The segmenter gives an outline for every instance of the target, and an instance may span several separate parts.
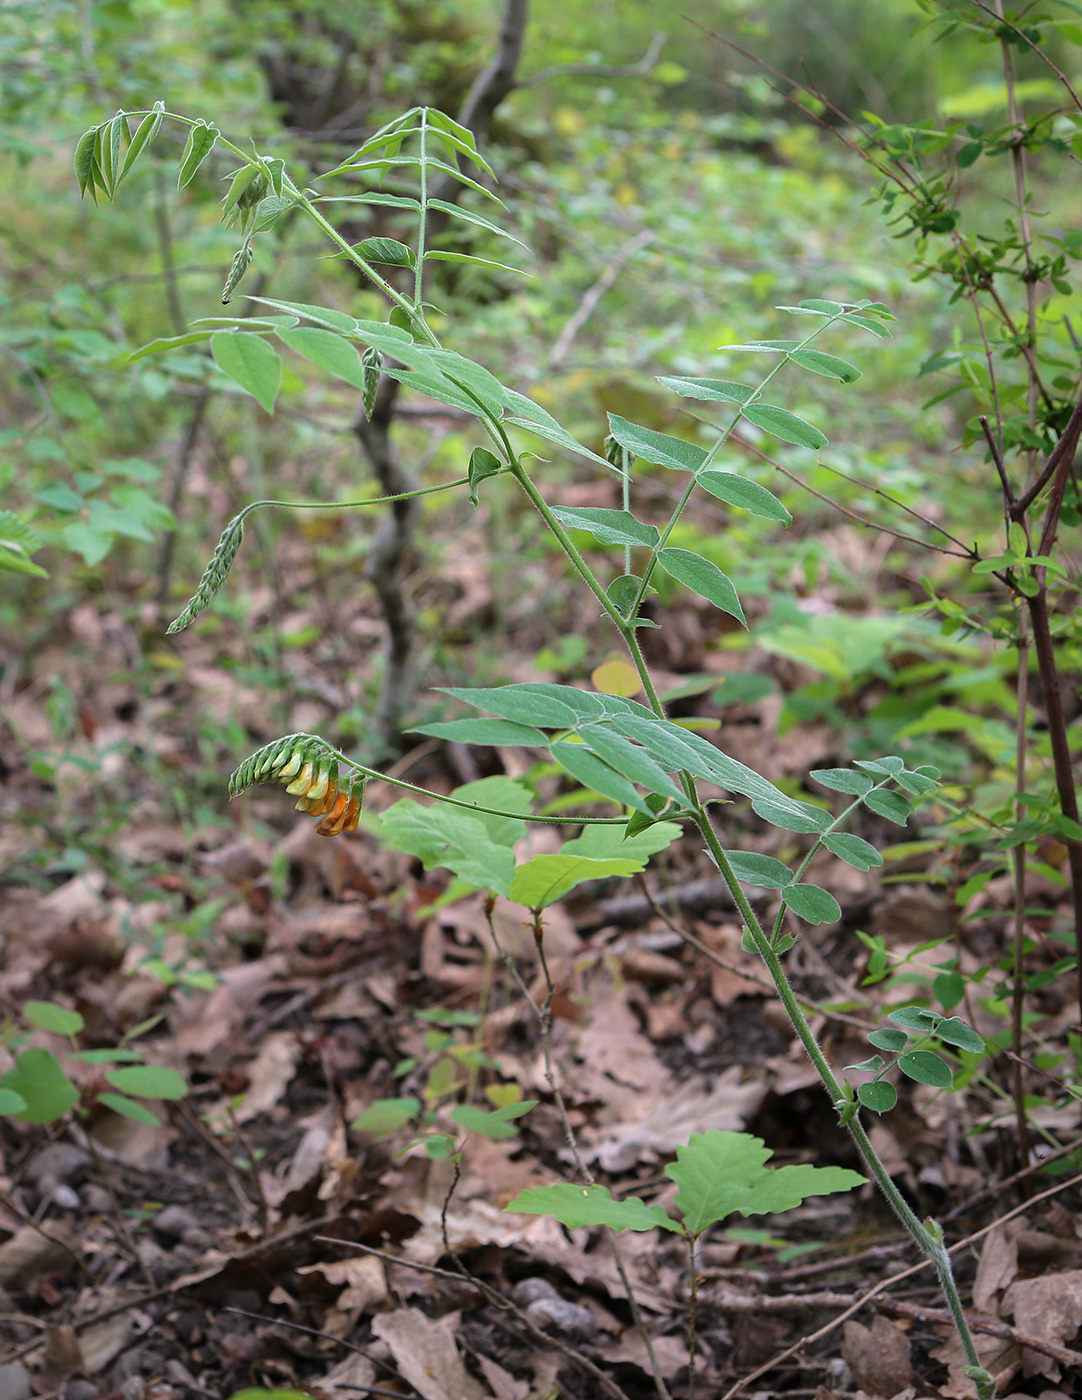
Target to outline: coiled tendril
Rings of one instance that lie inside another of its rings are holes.
[[[316,828],[318,835],[331,836],[358,829],[365,780],[355,794],[356,779],[352,773],[344,789],[340,784],[339,765],[334,753],[322,739],[306,733],[296,733],[274,741],[258,750],[236,769],[229,781],[230,796],[237,796],[255,783],[276,781],[282,783],[289,794],[297,797],[296,809],[320,818]]]

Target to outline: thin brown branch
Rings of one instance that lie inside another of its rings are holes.
[[[1001,14],[993,10],[981,0],[971,0],[972,4],[995,20],[998,24],[1010,30],[1029,47],[1036,56],[1050,69],[1067,92],[1078,110],[1082,112],[1082,102],[1066,75],[1054,62],[1043,47],[1037,43],[1022,29]]]

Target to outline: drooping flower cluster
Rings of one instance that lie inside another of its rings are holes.
[[[316,828],[317,834],[332,837],[346,831],[355,831],[359,823],[363,785],[355,795],[353,781],[346,788],[340,787],[338,762],[321,739],[305,734],[293,734],[258,751],[242,764],[231,777],[229,786],[231,795],[237,795],[253,783],[277,781],[283,784],[289,794],[298,798],[296,809],[320,818]]]

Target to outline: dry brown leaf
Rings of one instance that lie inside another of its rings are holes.
[[[973,1307],[979,1311],[996,1314],[996,1294],[1007,1289],[1014,1280],[1018,1270],[1017,1244],[1004,1227],[998,1224],[987,1235],[983,1243],[973,1287]]]
[[[454,1341],[454,1332],[460,1316],[456,1313],[447,1315],[435,1322],[415,1308],[406,1308],[376,1318],[372,1325],[374,1334],[387,1343],[402,1376],[426,1400],[486,1400],[485,1388],[467,1373]]]
[[[704,921],[697,921],[696,929],[706,946],[730,966],[725,968],[712,961],[709,965],[712,998],[717,1006],[724,1007],[740,996],[761,995],[768,994],[763,985],[760,959],[756,956],[743,951],[741,928],[735,924],[712,925]],[[741,969],[757,973],[759,980],[739,974]]]
[[[602,1348],[599,1354],[610,1364],[632,1364],[648,1376],[653,1376],[653,1367],[642,1337],[635,1328],[628,1328],[622,1334],[618,1341]],[[680,1337],[673,1335],[663,1335],[651,1338],[658,1366],[664,1379],[670,1381],[689,1366],[689,1354],[687,1346]]]
[[[264,1039],[255,1058],[247,1067],[249,1087],[240,1104],[233,1111],[233,1116],[238,1123],[248,1122],[273,1107],[282,1096],[293,1078],[302,1050],[298,1037],[293,1032],[272,1032]],[[231,1097],[223,1100],[206,1115],[210,1121],[226,1124],[228,1120],[227,1108],[234,1102]]]
[[[741,1066],[731,1066],[707,1088],[694,1081],[669,1092],[641,1122],[623,1124],[607,1129],[603,1137],[586,1151],[587,1160],[596,1161],[607,1171],[616,1172],[628,1170],[640,1161],[651,1161],[673,1154],[678,1146],[686,1144],[692,1134],[714,1130],[727,1131],[740,1130],[763,1102],[768,1087],[760,1078],[742,1082]]]
[[[204,1056],[242,1027],[248,1014],[256,1008],[272,982],[287,970],[287,961],[281,953],[228,969],[222,974],[219,986],[208,995],[173,996],[176,1006],[174,1021],[179,1051],[186,1056]]]
[[[386,1298],[388,1290],[386,1276],[381,1260],[371,1254],[301,1267],[296,1272],[301,1275],[318,1275],[330,1288],[343,1287],[324,1320],[322,1330],[334,1336],[345,1337],[350,1333],[361,1315]]]
[[[527,1382],[518,1380],[492,1359],[482,1355],[477,1355],[477,1362],[496,1400],[528,1400],[531,1388]]]
[[[42,1230],[28,1225],[20,1227],[10,1239],[0,1245],[0,1287],[25,1287],[35,1278],[44,1273],[60,1272],[65,1273],[73,1267],[75,1261],[71,1252],[59,1241],[67,1239],[68,1233],[60,1223],[53,1223]]]
[[[1082,1324],[1082,1270],[1073,1270],[1016,1282],[1009,1288],[1003,1300],[1002,1311],[1013,1317],[1019,1332],[1059,1345],[1065,1345],[1073,1339]],[[1023,1350],[1023,1372],[1026,1376],[1041,1374],[1057,1380],[1061,1373],[1059,1365],[1050,1357],[1028,1350]]]
[[[337,1365],[320,1380],[307,1382],[306,1386],[318,1400],[355,1400],[375,1384],[376,1369],[367,1358],[354,1352]]]
[[[935,1329],[943,1339],[942,1343],[930,1352],[931,1357],[947,1366],[950,1378],[939,1386],[939,1393],[947,1400],[973,1400],[974,1390],[973,1381],[964,1373],[970,1364],[956,1329],[943,1326]],[[1007,1385],[1016,1373],[1021,1362],[1021,1349],[1011,1342],[977,1332],[974,1337],[974,1343],[981,1363],[995,1378],[997,1394]]]
[[[893,1397],[912,1381],[909,1338],[902,1328],[885,1316],[875,1315],[869,1328],[853,1318],[845,1322],[841,1351],[857,1386],[876,1395]]]

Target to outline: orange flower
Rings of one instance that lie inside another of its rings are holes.
[[[355,831],[359,824],[361,805],[358,797],[339,789],[337,763],[317,767],[310,759],[300,763],[295,758],[283,767],[278,776],[289,794],[297,797],[296,809],[321,818],[316,829],[321,836],[333,836],[345,831]]]

